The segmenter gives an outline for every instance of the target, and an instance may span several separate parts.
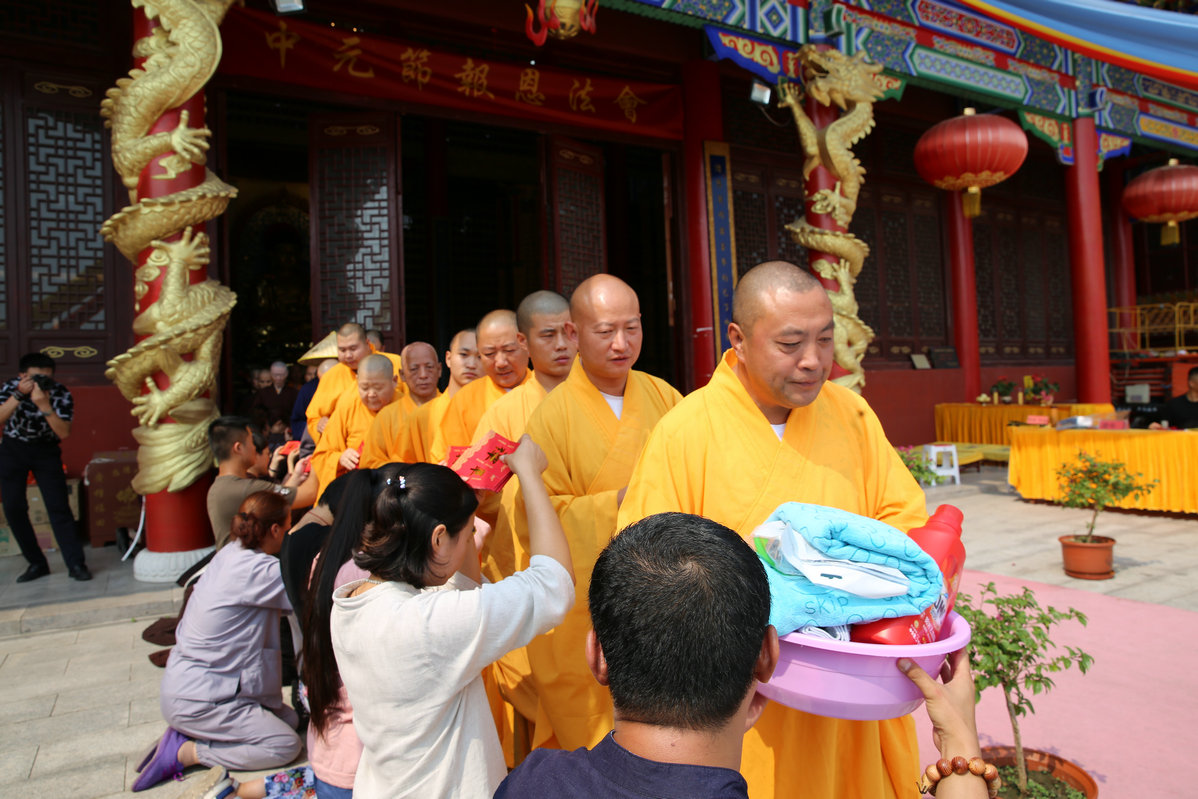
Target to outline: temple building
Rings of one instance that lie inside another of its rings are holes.
[[[971,399],[1001,376],[1038,372],[1060,384],[1059,397],[1093,403],[1119,402],[1129,374],[1163,398],[1173,377],[1159,341],[1124,347],[1108,308],[1198,302],[1198,222],[1182,222],[1176,244],[1162,244],[1158,224],[1134,220],[1122,209],[1123,190],[1133,178],[1175,159],[1198,164],[1198,16],[1113,2],[1084,7],[1058,0],[594,0],[526,5],[516,0],[462,0],[435,4],[404,1],[248,0],[223,14],[215,63],[191,66],[210,74],[183,127],[208,127],[207,169],[237,191],[224,214],[207,221],[211,260],[206,272],[238,295],[224,334],[215,399],[231,410],[248,382],[247,369],[294,358],[345,320],[381,330],[388,351],[424,339],[443,349],[453,332],[543,286],[567,293],[587,275],[604,270],[626,279],[640,294],[647,329],[641,367],[687,391],[707,381],[724,346],[734,280],[753,264],[777,257],[813,266],[837,295],[846,352],[857,346],[858,384],[896,444],[932,441],[932,405]],[[129,135],[100,116],[101,99],[131,67],[134,40],[147,41],[138,59],[171,58],[217,29],[199,8],[221,2],[145,0],[167,29],[124,4],[74,0],[9,0],[0,11],[0,369],[14,374],[20,354],[39,349],[57,358],[80,414],[64,454],[74,476],[96,451],[133,446],[128,400],[104,376],[106,363],[135,344],[134,317],[146,289],[126,255],[100,236],[101,225],[131,201],[112,160],[113,139]],[[1018,171],[981,192],[979,217],[963,214],[961,191],[939,189],[922,178],[914,154],[922,135],[969,109],[1020,128],[1028,151]],[[177,177],[154,166],[136,187],[143,198]],[[811,163],[800,117],[826,132]],[[158,83],[197,81],[170,68],[153,73]],[[930,355],[933,369],[913,368],[914,355]],[[140,132],[176,136],[174,123]]]

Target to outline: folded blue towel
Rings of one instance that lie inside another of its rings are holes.
[[[819,505],[791,502],[779,506],[766,522],[781,521],[829,558],[897,568],[909,579],[911,585],[905,595],[880,598],[865,598],[834,588],[816,585],[800,574],[785,574],[774,567],[769,557],[758,547],[766,568],[771,597],[770,621],[780,634],[787,634],[806,625],[825,627],[915,615],[934,604],[944,590],[944,579],[934,560],[903,532],[882,522],[838,509]]]

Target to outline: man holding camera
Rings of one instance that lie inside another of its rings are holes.
[[[29,520],[26,496],[27,476],[32,472],[42,495],[54,534],[71,578],[82,582],[91,579],[77,535],[76,523],[69,506],[67,487],[62,465],[60,442],[68,436],[73,415],[73,399],[68,389],[53,379],[55,364],[53,359],[41,353],[30,353],[19,358],[19,376],[0,385],[0,425],[4,426],[0,446],[0,493],[6,518],[29,566],[16,582],[26,582],[48,575],[50,570]]]

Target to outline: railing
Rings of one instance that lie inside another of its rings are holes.
[[[1108,327],[1114,338],[1111,351],[1121,353],[1140,353],[1156,350],[1178,350],[1198,346],[1198,303],[1191,302],[1108,308]]]

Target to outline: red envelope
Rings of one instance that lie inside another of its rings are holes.
[[[499,492],[513,473],[500,458],[518,448],[516,443],[492,431],[484,439],[468,448],[455,460],[450,459],[451,467],[471,488]]]

